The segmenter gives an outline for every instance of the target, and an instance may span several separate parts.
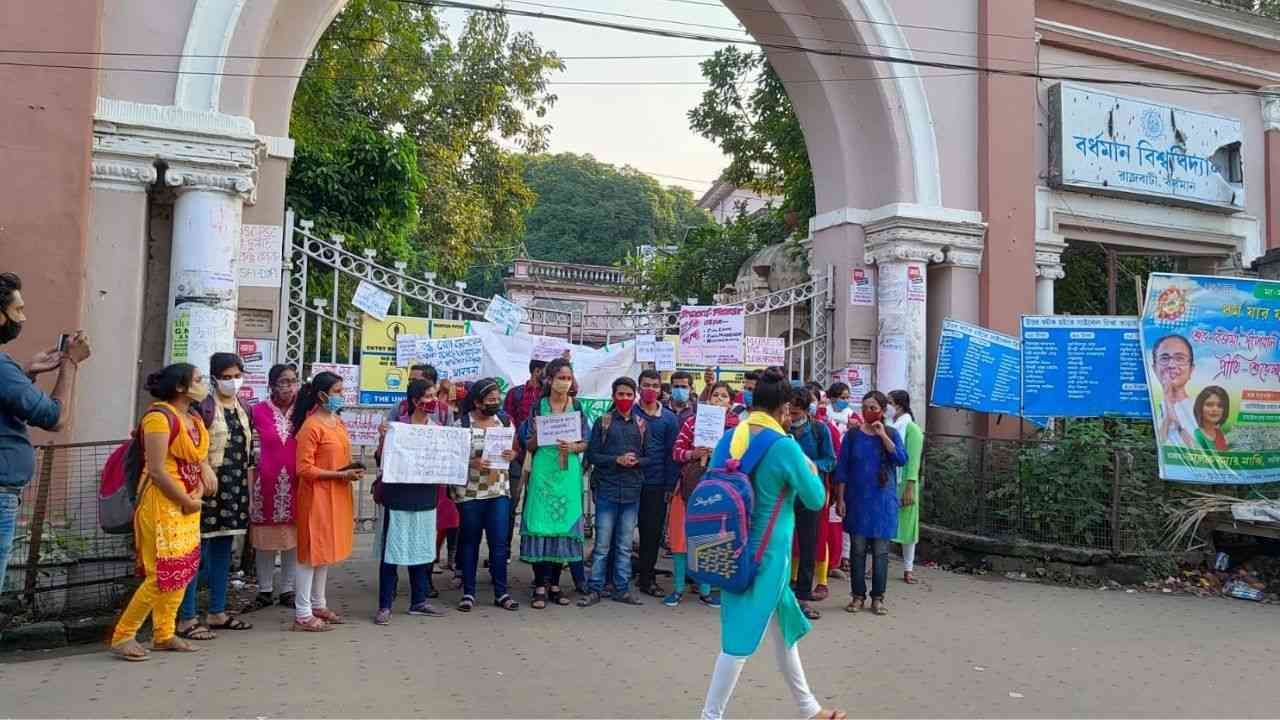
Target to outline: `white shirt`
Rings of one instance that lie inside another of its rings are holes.
[[[828,417],[836,426],[842,437],[848,432],[848,423],[850,418],[854,413],[854,409],[851,404],[843,411],[836,411],[833,404],[828,411]]]
[[[1176,425],[1180,425],[1183,432],[1193,438],[1197,425],[1194,414],[1194,400],[1189,397],[1172,404],[1166,402],[1161,405],[1161,415],[1157,427],[1164,422],[1165,414],[1171,411],[1176,422],[1175,426],[1171,427],[1165,439],[1165,444],[1175,446],[1186,447],[1187,443]]]

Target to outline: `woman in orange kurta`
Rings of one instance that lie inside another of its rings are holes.
[[[331,629],[331,625],[344,623],[343,618],[328,608],[325,593],[328,566],[341,562],[351,554],[354,528],[354,506],[351,482],[361,479],[364,470],[351,464],[351,440],[338,415],[343,405],[343,380],[334,373],[321,372],[302,388],[295,406],[292,422],[297,440],[298,511],[297,516],[298,553],[296,575],[294,630],[318,632]]]

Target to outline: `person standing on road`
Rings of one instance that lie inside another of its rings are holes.
[[[137,562],[146,575],[116,625],[110,644],[112,654],[127,661],[148,660],[149,652],[138,643],[135,636],[149,615],[152,619],[153,633],[152,647],[156,650],[190,652],[197,650],[190,642],[176,635],[176,616],[187,586],[196,578],[200,562],[202,497],[214,493],[218,482],[207,461],[210,438],[202,419],[192,409],[207,397],[208,389],[198,368],[181,362],[149,375],[145,387],[155,400],[142,417],[136,438],[141,442],[144,464],[140,478],[134,520],[134,539]]]
[[[528,366],[529,378],[523,385],[511,389],[506,395],[503,405],[503,411],[513,427],[521,428],[533,413],[534,407],[541,400],[545,370],[548,362],[541,360],[531,360]],[[524,478],[523,467],[526,457],[523,447],[518,445],[516,455],[509,469],[511,510],[508,520],[507,556],[512,558],[512,547],[515,534],[515,525],[524,491]]]
[[[239,397],[243,374],[242,360],[234,353],[214,353],[210,359],[210,375],[216,387],[197,407],[210,434],[209,463],[217,477],[217,491],[211,496],[205,498],[201,515],[202,532],[200,566],[196,581],[188,585],[178,616],[178,636],[190,640],[213,640],[215,630],[249,630],[253,625],[227,613],[227,596],[234,539],[246,534],[249,523],[249,487],[253,470],[252,463],[253,429],[249,409]],[[198,621],[197,600],[199,586],[202,582],[209,588],[209,606],[204,624]]]
[[[54,349],[39,353],[24,368],[7,353],[0,351],[0,458],[4,458],[0,465],[0,593],[3,593],[8,561],[16,527],[21,493],[32,478],[35,468],[35,453],[28,434],[29,425],[53,432],[60,431],[68,426],[73,413],[74,387],[78,368],[91,354],[89,339],[83,332],[73,335],[63,350]],[[0,347],[13,341],[21,334],[26,318],[20,278],[13,273],[0,273]],[[33,383],[38,376],[56,368],[58,372],[52,396],[46,395]]]
[[[636,384],[630,377],[619,377],[612,384],[613,407],[592,428],[587,454],[593,468],[594,502],[596,518],[588,594],[579,600],[579,607],[588,607],[599,603],[605,590],[611,548],[616,550],[613,575],[613,600],[627,605],[642,605],[642,601],[628,590],[631,576],[631,544],[637,523],[645,470],[652,465],[663,463],[652,437],[647,433],[645,420],[634,412]]]
[[[894,540],[901,545],[904,568],[904,583],[915,584],[914,571],[915,550],[918,542],[921,483],[921,466],[924,438],[921,428],[915,423],[908,393],[903,390],[893,390],[888,395],[889,404],[886,410],[886,417],[904,443],[908,460],[898,473],[897,491],[899,503],[897,532]]]
[[[810,606],[809,602],[825,600],[827,595],[815,596],[814,587],[820,521],[822,517],[822,509],[826,507],[826,476],[834,470],[835,455],[827,429],[811,419],[811,404],[817,405],[810,391],[804,388],[795,391],[789,410],[789,432],[797,442],[808,459],[814,464],[823,480],[824,498],[823,505],[812,511],[797,499],[795,505],[795,566],[792,577],[796,596],[806,617],[812,621],[821,617],[820,612]]]
[[[641,372],[639,379],[640,402],[635,409],[636,416],[644,421],[652,452],[661,454],[645,468],[638,515],[640,541],[637,584],[641,592],[660,599],[665,597],[668,592],[656,583],[656,565],[665,527],[667,506],[678,479],[679,467],[673,457],[673,450],[680,427],[674,412],[659,403],[661,379],[657,370],[647,369]],[[630,550],[625,543],[617,546],[615,553]]]
[[[334,373],[320,372],[302,388],[295,406],[292,421],[297,442],[297,470],[299,481],[298,508],[298,559],[293,630],[315,632],[330,630],[334,624],[342,624],[344,619],[328,607],[326,595],[327,572],[330,566],[343,561],[351,554],[354,529],[354,505],[351,484],[362,479],[364,469],[351,462],[351,440],[338,414],[343,408],[343,379]]]
[[[277,553],[281,564],[279,605],[293,608],[296,567],[297,532],[295,523],[297,490],[296,461],[296,441],[291,430],[290,417],[297,394],[298,380],[296,368],[291,365],[277,364],[270,369],[268,375],[270,398],[253,406],[251,413],[252,423],[258,435],[261,450],[257,470],[251,479],[249,537],[255,552],[256,571],[259,590],[255,603],[257,609],[273,605],[274,576]]]
[[[772,525],[771,536],[752,584],[744,593],[722,592],[721,625],[722,650],[715,665],[701,717],[710,720],[722,719],[746,660],[756,651],[771,624],[778,667],[800,711],[800,717],[840,719],[846,716],[840,711],[824,710],[809,688],[799,656],[797,642],[812,628],[788,586],[793,531],[795,522],[793,504],[786,499],[791,492],[810,511],[822,507],[826,491],[814,468],[797,443],[785,437],[772,445],[751,474],[754,497],[748,547],[753,551],[761,544],[766,528]],[[722,467],[731,458],[742,459],[760,432],[787,434],[782,424],[787,417],[793,389],[781,375],[768,371],[757,381],[752,411],[747,420],[722,439],[709,461],[713,467]],[[774,516],[775,505],[781,510]]]
[[[883,422],[883,412],[889,401],[882,392],[871,391],[862,400],[862,425],[846,434],[836,468],[836,493],[839,500],[838,513],[844,520],[844,527],[852,538],[852,599],[846,608],[849,613],[864,610],[866,602],[866,556],[869,548],[874,556],[871,595],[871,610],[878,615],[888,614],[884,604],[888,567],[888,546],[897,533],[898,507],[896,468],[906,465],[907,457],[903,442],[897,431]]]
[[[677,428],[682,427],[684,422],[693,415],[696,410],[698,400],[692,389],[693,378],[691,374],[685,371],[674,371],[671,376],[670,382],[671,388],[671,399],[668,407],[676,416]]]
[[[750,414],[753,403],[753,396],[760,374],[758,371],[748,371],[744,374],[743,389],[740,395],[740,403],[734,406],[730,411],[739,416],[739,421],[745,421]]]

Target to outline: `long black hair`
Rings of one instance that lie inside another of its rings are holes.
[[[291,419],[292,429],[292,434],[296,435],[309,415],[319,402],[318,395],[322,392],[328,393],[334,385],[341,382],[342,378],[334,373],[325,371],[317,374],[300,389]]]
[[[285,372],[289,371],[297,373],[297,367],[293,364],[276,364],[271,367],[268,373],[268,382],[270,386],[275,386]]]
[[[167,402],[171,401],[190,389],[194,373],[197,369],[194,365],[187,363],[174,363],[150,374],[146,379],[144,386],[151,396],[159,400]]]
[[[910,415],[914,421],[914,414],[910,405],[910,395],[904,390],[893,390],[888,393],[888,398],[891,403],[902,409],[901,414]]]

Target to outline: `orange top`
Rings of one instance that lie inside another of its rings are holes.
[[[352,552],[354,524],[354,507],[352,483],[346,480],[319,480],[320,472],[338,470],[351,462],[351,442],[345,427],[335,416],[316,413],[306,420],[297,435],[297,475],[299,480],[297,506],[298,561],[312,566],[333,564],[346,559]]]

